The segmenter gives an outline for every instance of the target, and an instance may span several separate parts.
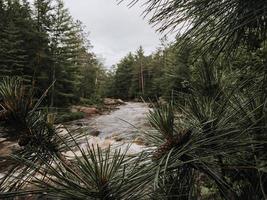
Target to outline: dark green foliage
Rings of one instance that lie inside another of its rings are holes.
[[[5,121],[8,125],[8,126],[12,127],[14,132],[13,136],[20,135],[26,135],[30,132],[28,128],[27,116],[28,116],[33,108],[33,100],[32,96],[31,91],[27,91],[26,87],[22,85],[22,81],[18,78],[15,77],[10,79],[5,77],[1,79],[0,89],[0,93],[1,103],[0,101],[1,109],[0,120]]]
[[[162,49],[158,49],[155,53],[145,57],[142,47],[138,49],[135,54],[130,53],[130,54],[123,58],[117,66],[113,79],[113,89],[108,95],[124,99],[132,99],[141,97],[145,99],[155,100],[161,96],[163,96],[167,99],[171,99],[175,91],[176,92],[189,92],[187,87],[190,80],[191,73],[190,64],[193,62],[191,58],[193,47],[189,47],[182,50],[177,46],[178,41]]]
[[[131,55],[133,54],[130,54],[124,58],[117,66],[116,75],[115,73],[114,80],[114,88],[116,88],[116,90],[114,92],[114,96],[117,97],[125,99],[128,99],[130,96],[130,90],[132,85],[134,69],[134,57]]]
[[[52,87],[48,98],[43,103],[44,105],[65,107],[72,104],[80,102],[80,97],[89,98],[96,95],[98,86],[96,82],[100,65],[94,54],[88,51],[90,46],[80,22],[73,19],[64,5],[63,1],[57,0],[35,0],[32,8],[27,1],[11,0],[2,0],[0,6],[1,6],[0,25],[1,29],[0,34],[0,68],[1,76],[19,76],[23,78],[29,86],[36,88],[36,95],[40,96],[52,83]]]
[[[68,122],[84,118],[85,116],[85,114],[81,112],[70,112],[66,113],[59,113],[58,112],[57,117],[55,121],[57,123],[61,123]]]
[[[103,150],[98,147],[92,146],[88,146],[87,149],[78,149],[82,157],[75,156],[75,161],[70,166],[59,163],[53,166],[48,162],[45,163],[48,169],[52,169],[45,171],[40,170],[43,174],[47,173],[47,175],[54,178],[49,178],[49,182],[45,183],[41,180],[36,180],[35,185],[47,192],[47,196],[58,199],[99,199],[103,200],[128,199],[139,199],[147,190],[139,191],[135,189],[135,181],[128,177],[137,177],[140,169],[138,165],[138,159],[126,157],[126,152],[123,153],[120,151],[109,149]],[[32,163],[33,167],[37,166],[33,163]]]
[[[0,105],[2,109],[0,114],[2,122],[3,120],[8,129],[16,134],[8,135],[15,140],[21,148],[15,151],[12,158],[16,157],[23,160],[24,164],[17,162],[11,166],[7,166],[8,171],[6,172],[5,176],[0,179],[0,191],[3,192],[16,191],[22,189],[27,183],[27,181],[31,176],[36,175],[37,168],[32,168],[26,163],[32,162],[38,165],[41,169],[45,161],[50,163],[56,157],[67,165],[69,163],[62,154],[63,151],[73,146],[83,134],[81,134],[79,130],[75,130],[72,135],[66,134],[60,135],[60,130],[53,125],[54,119],[53,121],[54,116],[45,112],[39,108],[41,102],[47,94],[48,90],[36,101],[34,101],[31,91],[27,91],[21,80],[17,78],[11,78],[5,77],[0,84],[0,89],[1,101]]]
[[[265,39],[267,34],[266,23],[267,16],[266,15],[267,3],[263,0],[257,0],[253,1],[247,0],[242,1],[238,0],[215,1],[211,0],[194,0],[190,1],[176,0],[161,1],[157,0],[147,0],[145,3],[146,7],[146,13],[154,13],[150,19],[150,23],[159,25],[159,30],[162,31],[177,30],[181,32],[185,38],[195,38],[195,41],[203,47],[211,47],[210,50],[218,50],[227,46],[230,51],[232,47],[237,47],[240,43],[244,43],[253,48],[258,48]],[[132,5],[139,1],[130,1]]]
[[[27,62],[28,58],[27,51],[24,46],[26,42],[25,39],[25,25],[27,28],[27,23],[31,23],[31,21],[28,17],[27,10],[28,9],[27,4],[22,4],[18,1],[11,1],[7,4],[3,4],[2,7],[1,31],[0,36],[1,34],[0,51],[0,56],[1,76],[13,75],[14,76],[22,76],[26,80],[30,81],[29,77],[24,73],[27,68]]]

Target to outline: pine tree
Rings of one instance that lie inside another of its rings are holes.
[[[21,76],[27,79],[24,73],[24,69],[27,65],[27,55],[26,51],[24,47],[24,35],[22,31],[20,26],[21,18],[24,14],[23,9],[23,5],[21,5],[19,1],[9,1],[1,3],[1,7],[3,12],[1,16],[5,21],[2,22],[2,27],[0,43],[1,43],[0,50],[0,58],[1,76]],[[4,9],[3,5],[6,5]],[[28,19],[23,19],[26,20]]]
[[[132,81],[130,90],[130,94],[131,98],[138,98],[143,95],[144,95],[145,80],[144,79],[144,67],[145,63],[144,60],[145,58],[143,48],[140,46],[136,53],[135,57],[135,61],[134,65]]]
[[[95,57],[95,55],[84,51],[82,55],[81,53],[80,56],[84,55],[84,59],[82,63],[81,62],[79,77],[80,80],[77,87],[78,87],[78,93],[79,97],[88,99],[92,97],[96,93],[97,75],[97,66],[98,62]]]
[[[50,68],[53,63],[52,58],[51,52],[49,46],[50,42],[50,38],[52,23],[52,10],[53,12],[52,0],[35,0],[34,3],[33,15],[34,21],[34,40],[32,41],[33,45],[28,49],[31,49],[31,56],[32,58],[31,67],[33,71],[32,75],[35,82],[35,86],[40,94],[48,88],[52,82],[50,76]]]
[[[50,77],[52,77],[52,82],[57,81],[53,86],[51,91],[50,106],[57,105],[67,104],[76,102],[79,100],[75,94],[77,91],[77,83],[79,83],[79,72],[81,64],[79,56],[84,50],[84,42],[81,36],[81,27],[79,22],[74,22],[72,18],[69,13],[68,9],[64,8],[63,1],[57,0],[56,5],[53,16],[54,17],[52,30],[51,45],[51,52],[53,56],[53,65],[51,66]],[[61,100],[64,99],[64,102]]]
[[[117,66],[116,74],[115,75],[114,80],[115,78],[114,86],[116,89],[115,93],[114,95],[119,98],[126,99],[128,99],[130,95],[129,92],[130,92],[130,88],[132,83],[133,71],[134,58],[132,54],[130,53],[125,57],[123,58]]]
[[[90,45],[84,34],[81,23],[73,20],[71,16],[61,0],[35,0],[32,8],[27,0],[0,0],[0,67],[1,76],[20,76],[27,82],[28,86],[34,87],[38,97],[52,84],[52,88],[47,102],[43,103],[52,106],[65,106],[68,104],[78,102],[80,97],[91,96],[95,93],[96,85],[96,75],[98,68],[98,62],[94,55],[89,52]],[[83,79],[87,81],[88,94],[80,94]]]
[[[3,48],[1,58],[1,63],[0,65],[2,70],[2,74],[8,76],[23,76],[23,68],[25,65],[27,55],[25,55],[25,51],[22,46],[23,42],[21,38],[20,32],[11,21],[10,24],[3,30],[2,47]]]

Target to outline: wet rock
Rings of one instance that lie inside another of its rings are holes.
[[[3,156],[8,156],[10,155],[15,151],[21,148],[20,147],[17,143],[18,142],[10,141],[5,141],[1,143],[0,144],[0,155]]]
[[[113,140],[115,140],[117,142],[123,141],[124,139],[124,138],[119,136],[115,136],[114,138],[113,136]]]
[[[126,104],[123,100],[119,99],[117,99],[117,103],[122,105]]]
[[[0,138],[0,143],[3,142],[4,142],[8,139],[4,138]]]
[[[107,105],[114,105],[115,104],[115,100],[114,99],[106,98],[104,100],[104,104]]]
[[[94,130],[90,132],[89,135],[97,137],[98,135],[99,137],[100,131],[98,130]]]
[[[138,98],[136,98],[132,101],[135,102],[140,102],[140,99]]]
[[[137,144],[138,145],[144,146],[145,144],[145,142],[143,138],[139,137],[138,137],[134,139],[133,143]]]
[[[107,105],[122,105],[126,103],[120,99],[116,99],[106,98],[104,100],[104,104]]]
[[[100,113],[99,112],[99,110],[97,108],[93,107],[77,106],[72,106],[71,109],[72,112],[82,112],[88,115],[92,115]]]
[[[123,141],[125,139],[118,133],[114,133],[106,137],[105,138],[105,139],[109,139],[113,140],[117,142]]]
[[[94,108],[86,107],[81,107],[80,112],[82,112],[89,115],[96,114],[100,113],[99,112],[98,109]]]
[[[72,106],[70,109],[71,112],[78,112],[79,111],[78,106]]]
[[[91,149],[92,147],[97,148],[97,146],[103,149],[108,148],[108,147],[113,145],[116,141],[111,139],[105,139],[98,137],[88,137],[83,143],[79,144],[79,147],[82,149],[87,149],[88,147],[88,143]],[[71,152],[66,152],[66,154],[71,154]],[[76,149],[78,153],[78,151],[80,150]]]
[[[80,126],[82,126],[85,125],[81,122],[77,122],[73,125]]]
[[[57,129],[57,133],[61,136],[68,134],[68,130],[64,127],[62,128]]]

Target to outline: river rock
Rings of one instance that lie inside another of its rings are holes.
[[[78,121],[79,122],[74,123],[74,125],[79,126],[84,126],[84,124],[83,123]]]
[[[86,114],[90,115],[94,114],[98,114],[98,109],[94,108],[86,107],[82,107],[80,110],[80,111],[85,113]]]
[[[119,99],[117,99],[118,104],[124,105],[125,104],[126,104],[123,100]]]
[[[123,141],[124,138],[120,136],[116,136],[111,139],[115,140],[117,142]]]
[[[70,111],[73,112],[78,112],[79,111],[78,106],[72,106],[71,108],[70,106]]]
[[[104,104],[107,105],[121,105],[126,103],[120,99],[105,98],[104,100]]]
[[[20,147],[17,143],[18,142],[13,141],[15,142],[11,141],[5,141],[1,143],[0,148],[0,155],[3,156],[8,156],[12,154],[13,152],[21,148]]]
[[[4,138],[0,138],[0,143],[6,141],[8,139]]]
[[[97,108],[93,107],[77,106],[72,106],[71,109],[72,112],[82,112],[88,115],[92,115],[100,113],[99,112],[99,110]]]
[[[90,132],[89,135],[97,137],[98,135],[99,137],[100,131],[98,130],[94,130]]]
[[[138,144],[136,145],[144,146],[145,144],[145,142],[143,138],[139,137],[138,137],[134,139],[133,143]]]

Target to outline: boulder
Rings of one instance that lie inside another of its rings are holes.
[[[75,123],[76,126],[84,126],[84,124],[83,123],[78,121],[78,122]]]
[[[105,98],[104,100],[104,104],[107,105],[121,105],[126,103],[120,99]]]
[[[115,99],[107,98],[104,99],[104,104],[107,105],[116,105],[116,103]]]
[[[117,99],[118,104],[124,105],[125,104],[126,104],[123,100],[119,99]]]
[[[89,135],[97,137],[98,135],[99,137],[100,131],[98,130],[94,130],[90,132]]]
[[[86,107],[79,107],[78,111],[82,112],[88,115],[92,115],[100,113],[98,112],[100,111],[96,108]]]
[[[0,138],[0,143],[3,142],[4,142],[8,139],[4,138]]]
[[[72,106],[70,109],[71,112],[78,112],[80,110],[78,108],[80,107],[76,106]]]
[[[138,98],[136,98],[132,101],[135,102],[140,102],[140,99]]]

